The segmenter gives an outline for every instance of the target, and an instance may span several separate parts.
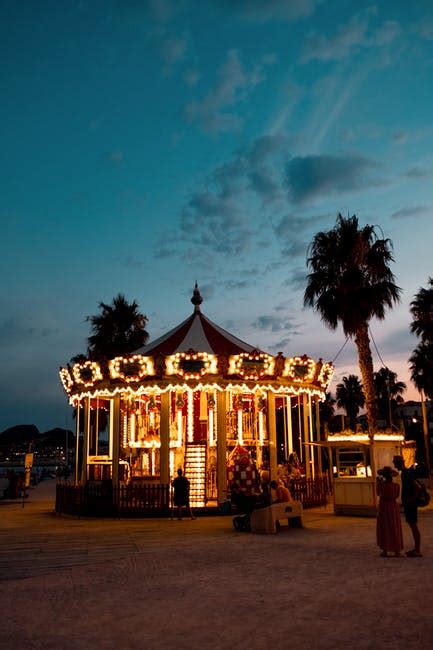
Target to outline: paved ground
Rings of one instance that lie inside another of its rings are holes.
[[[375,520],[335,516],[325,510],[306,511],[304,529],[287,530],[271,537],[234,532],[229,517],[213,517],[190,520],[81,520],[53,515],[53,481],[40,484],[31,494],[23,509],[20,503],[0,504],[0,649],[5,650],[20,647],[28,649],[91,649],[215,648],[219,649],[318,648],[381,648],[430,649],[433,645],[433,509],[420,513],[424,556],[420,559],[380,559],[375,543]],[[407,549],[411,541],[404,527]]]

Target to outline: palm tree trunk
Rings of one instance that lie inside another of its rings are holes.
[[[425,448],[426,462],[428,469],[428,475],[430,479],[431,473],[430,445],[428,422],[428,418],[425,397],[424,391],[421,391],[422,416],[423,418],[423,429]]]
[[[368,332],[368,323],[362,323],[355,334],[354,340],[358,351],[359,365],[361,373],[366,404],[367,418],[370,441],[372,440],[377,427],[377,408],[375,391],[374,386],[374,376],[373,363],[370,346],[370,342]]]

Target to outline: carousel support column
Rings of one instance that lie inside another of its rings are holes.
[[[294,449],[293,442],[293,437],[292,414],[292,410],[291,397],[286,395],[286,407],[287,429],[287,437],[288,441],[287,458],[292,454]]]
[[[303,428],[304,432],[305,466],[306,478],[309,479],[311,478],[310,450],[309,439],[309,411],[308,396],[304,392],[302,405],[303,407]]]
[[[75,479],[74,481],[76,486],[78,484],[79,470],[79,449],[80,427],[80,411],[81,405],[79,399],[76,406],[76,429],[75,462]]]
[[[112,478],[113,488],[118,488],[119,484],[119,466],[120,444],[120,397],[115,397],[110,400],[110,436],[112,459]]]
[[[298,416],[298,436],[299,442],[300,456],[300,460],[302,464],[304,461],[304,452],[302,440],[302,429],[301,408],[301,394],[299,393],[297,398]]]
[[[267,399],[268,405],[268,424],[269,446],[270,474],[270,480],[276,480],[277,476],[277,444],[276,421],[275,395],[272,391],[268,391]]]
[[[86,397],[84,401],[84,430],[83,449],[82,456],[81,479],[81,483],[84,485],[87,481],[87,475],[88,453],[90,430],[90,397]]]
[[[320,412],[320,402],[318,397],[316,397],[315,402],[315,418],[316,438],[319,443],[321,442],[321,435]],[[321,477],[323,473],[322,458],[322,447],[318,446],[318,472]]]
[[[227,391],[218,391],[217,396],[217,496],[219,505],[223,503],[227,497],[227,432],[226,428],[227,418]]]
[[[168,391],[161,394],[161,406],[160,429],[160,482],[165,485],[169,483],[170,479],[169,456],[170,430],[169,404],[170,394]]]
[[[309,428],[310,442],[314,442],[313,424],[312,405],[311,396],[309,393],[308,398],[308,406],[309,424]],[[313,445],[310,446],[311,462],[312,476],[314,480],[316,473],[316,468],[315,457],[316,459],[315,449]]]

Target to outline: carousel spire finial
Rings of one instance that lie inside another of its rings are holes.
[[[192,298],[191,299],[192,304],[195,306],[195,312],[200,311],[200,305],[203,301],[203,300],[200,293],[197,282],[195,282],[195,285]]]

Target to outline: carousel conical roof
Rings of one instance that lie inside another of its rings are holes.
[[[206,317],[200,310],[202,299],[196,283],[191,301],[194,305],[194,312],[185,320],[165,334],[138,350],[139,354],[155,356],[159,354],[166,356],[179,352],[186,352],[190,350],[197,352],[205,352],[218,355],[232,355],[257,350],[256,346],[248,344],[225,330]]]

